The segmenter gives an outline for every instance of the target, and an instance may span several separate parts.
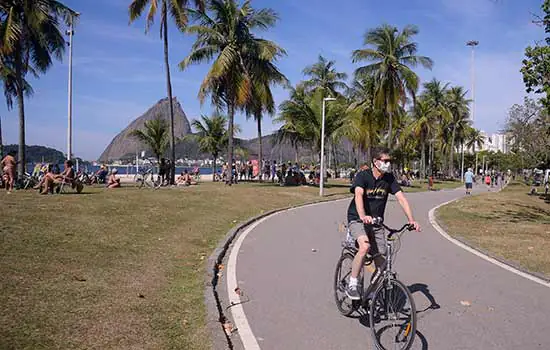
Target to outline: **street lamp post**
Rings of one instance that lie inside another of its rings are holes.
[[[466,42],[466,45],[471,47],[471,99],[472,103],[471,118],[473,124],[475,121],[475,47],[479,45],[479,41],[473,40]]]
[[[325,107],[326,101],[333,101],[337,99],[330,97],[326,97],[328,98],[323,98],[322,109],[322,120],[321,141],[321,145],[320,168],[320,182],[319,195],[323,197],[324,183],[324,149],[325,127]]]
[[[69,19],[69,28],[66,33],[69,37],[69,43],[68,41],[69,51],[69,68],[68,91],[68,120],[67,143],[67,159],[70,160],[72,156],[72,59],[73,47],[74,25],[74,18],[79,16],[81,13],[76,13],[75,15],[71,15]]]

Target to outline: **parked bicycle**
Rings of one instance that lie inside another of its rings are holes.
[[[347,229],[346,238],[342,244],[343,248],[336,267],[334,282],[334,289],[336,304],[341,314],[348,316],[361,309],[368,312],[371,334],[377,349],[396,349],[407,350],[412,346],[416,331],[416,309],[413,298],[406,285],[397,279],[397,274],[393,269],[393,265],[396,255],[400,248],[400,238],[405,230],[412,231],[415,226],[408,224],[399,229],[393,229],[383,224],[382,218],[373,218],[373,225],[387,230],[386,253],[367,257],[361,271],[359,279],[361,296],[360,300],[352,301],[346,295],[353,260],[358,250],[358,246],[348,227]],[[365,266],[370,266],[378,256],[383,256],[385,261],[382,267],[373,271],[369,283],[365,284]]]
[[[134,177],[134,182],[136,182],[139,188],[148,187],[154,189],[160,188],[161,184],[160,176],[157,176],[157,178],[155,181],[154,174],[154,168],[150,162],[143,167],[138,170]]]

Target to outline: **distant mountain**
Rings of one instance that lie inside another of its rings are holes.
[[[135,138],[129,135],[134,130],[143,128],[146,121],[152,120],[159,117],[168,121],[170,117],[169,112],[169,102],[168,97],[160,100],[150,108],[141,116],[132,121],[128,126],[117,135],[114,138],[101,155],[98,161],[107,162],[112,160],[116,160],[135,157],[136,152],[147,149]],[[180,138],[191,132],[190,125],[188,120],[180,104],[174,96],[173,100],[174,116],[174,132],[176,138]]]
[[[55,149],[43,146],[34,145],[30,146],[26,146],[25,150],[26,158],[27,163],[35,163],[42,162],[56,164],[61,163],[65,160],[65,156],[62,152]],[[18,145],[4,145],[4,155],[11,151],[18,152]]]
[[[137,151],[146,151],[146,157],[153,156],[149,149],[129,135],[131,131],[144,128],[145,121],[154,119],[158,115],[164,119],[169,120],[168,110],[169,106],[167,97],[159,101],[142,115],[132,122],[113,139],[99,158],[100,162],[109,162],[114,160],[133,161]],[[311,147],[298,147],[298,153],[289,143],[275,144],[275,134],[262,136],[263,146],[263,158],[267,160],[288,161],[317,162],[319,157],[318,152],[313,151]],[[185,139],[176,143],[176,158],[203,159],[210,158],[212,155],[201,152],[195,141]],[[237,150],[235,158],[258,159],[259,139],[255,138],[249,140],[236,138],[235,145]],[[190,124],[179,102],[174,98],[175,135],[179,140],[185,135],[191,134]],[[336,154],[339,162],[352,162],[354,157],[351,146],[347,140],[343,140],[336,149]],[[223,159],[227,156],[225,149],[220,155]],[[330,150],[327,146],[327,156]]]

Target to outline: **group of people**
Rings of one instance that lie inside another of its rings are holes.
[[[507,178],[511,175],[509,170],[507,174],[499,171],[495,171],[494,169],[490,171],[486,171],[485,174],[482,174],[481,177],[486,186],[488,191],[492,188],[499,185],[502,187]],[[464,175],[464,180],[466,192],[467,195],[470,195],[473,187],[473,184],[476,183],[476,177],[472,169],[473,168],[468,168]]]
[[[250,181],[261,178],[262,180],[269,181],[273,183],[278,183],[282,186],[287,185],[295,185],[318,184],[320,176],[318,170],[311,169],[308,179],[305,175],[307,169],[305,165],[299,165],[296,161],[293,165],[292,162],[280,162],[263,159],[260,164],[256,164],[251,161],[239,161],[233,160],[231,164],[231,168],[229,168],[229,164],[225,162],[218,173],[214,174],[214,180],[236,184],[240,181]]]
[[[64,184],[69,185],[79,193],[83,190],[83,184],[77,180],[75,172],[73,168],[73,162],[70,160],[66,160],[64,163],[64,170],[60,173],[55,173],[53,170],[53,166],[49,165],[48,164],[45,170],[45,173],[37,184],[32,188],[40,190],[40,194],[44,194],[53,193],[54,189],[56,185]]]

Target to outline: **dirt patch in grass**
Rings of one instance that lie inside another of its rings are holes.
[[[3,210],[0,222],[0,306],[0,348],[5,349],[205,349],[209,348],[209,335],[206,330],[203,294],[207,258],[227,231],[238,222],[271,209],[315,201],[318,197],[318,187],[285,187],[251,184],[239,184],[230,188],[220,184],[204,183],[196,187],[181,189],[139,190],[131,187],[108,191],[102,188],[88,188],[80,195],[39,196],[34,192],[0,193],[0,204]],[[327,186],[326,193],[331,196],[350,195],[346,186]]]
[[[460,238],[472,245],[524,268],[530,271],[540,273],[550,278],[550,204],[546,203],[537,196],[528,195],[529,187],[518,183],[513,183],[499,193],[490,193],[469,197],[450,204],[439,209],[436,213],[437,217],[450,235]]]

